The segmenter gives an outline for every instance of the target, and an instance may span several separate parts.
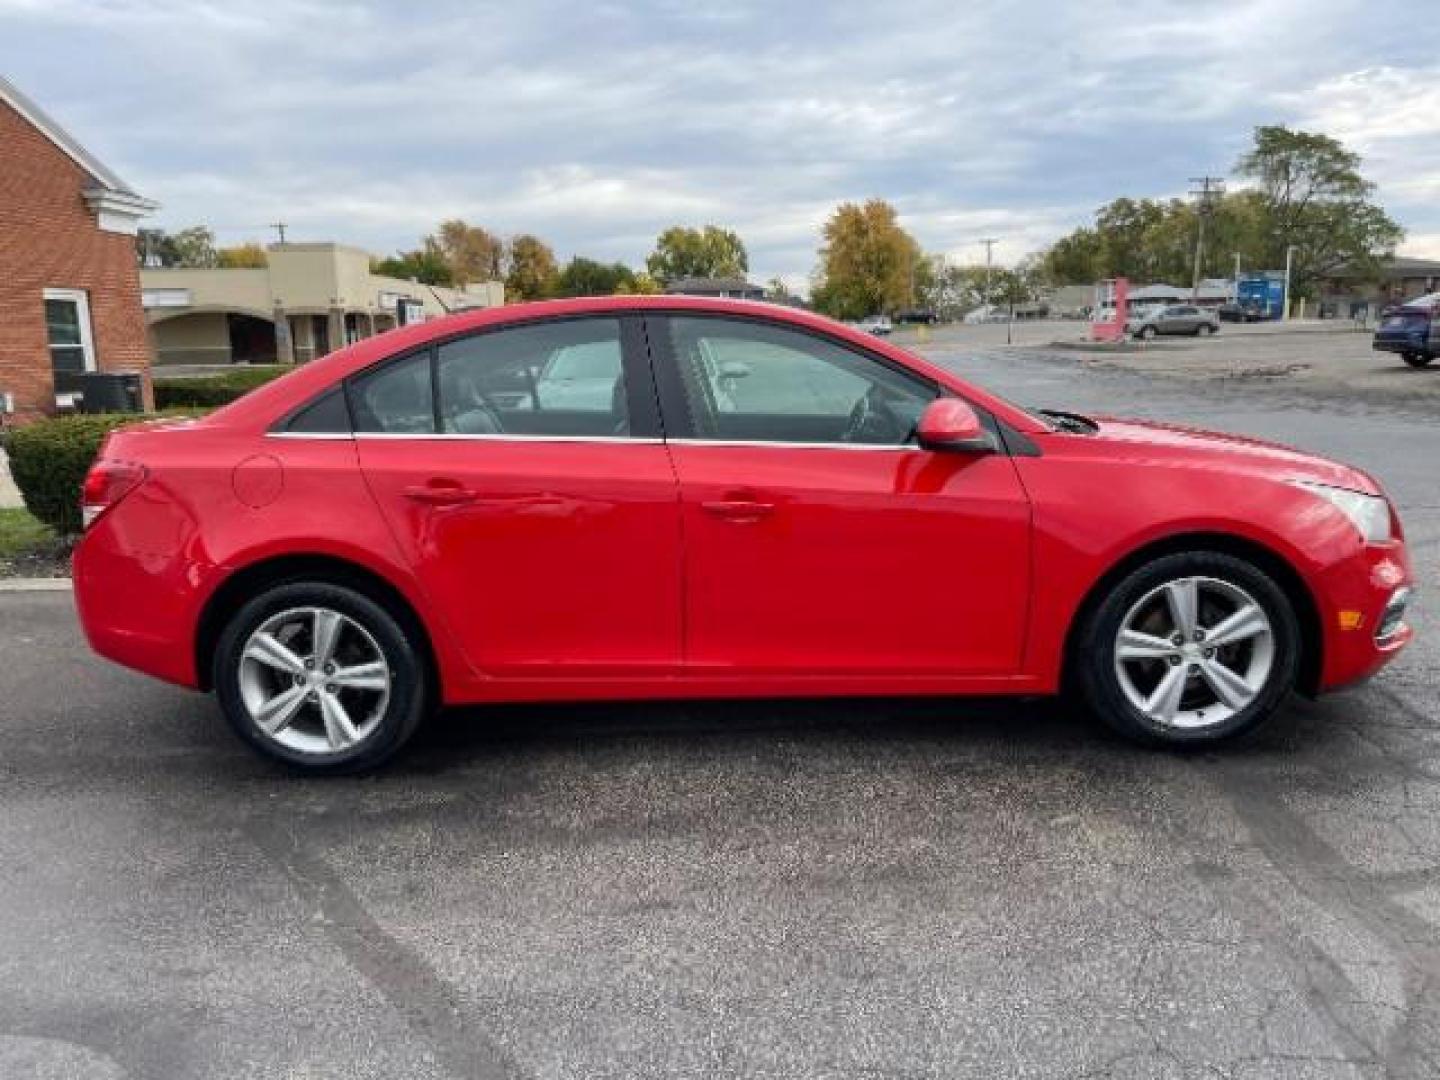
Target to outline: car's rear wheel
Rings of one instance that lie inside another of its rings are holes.
[[[1077,642],[1076,672],[1087,703],[1099,718],[1127,737],[1155,745],[1209,744],[1242,735],[1256,729],[1277,709],[1295,683],[1301,640],[1295,613],[1283,590],[1263,571],[1242,559],[1215,552],[1188,552],[1160,557],[1134,570],[1113,586],[1092,611]]]
[[[1403,359],[1405,363],[1413,368],[1422,368],[1428,366],[1431,362],[1433,358],[1430,354],[1415,352],[1408,352],[1403,354]]]
[[[1136,336],[1143,340],[1149,340],[1154,338],[1157,332],[1155,326],[1142,326]]]
[[[415,731],[426,712],[429,693],[427,670],[422,654],[393,614],[370,597],[344,586],[323,582],[292,582],[262,593],[238,610],[220,635],[214,659],[214,686],[226,718],[239,736],[262,754],[309,773],[353,772],[375,767],[394,755]]]

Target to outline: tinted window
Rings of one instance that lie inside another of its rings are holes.
[[[697,437],[739,441],[897,445],[911,441],[922,410],[937,395],[933,387],[827,339],[762,323],[728,319],[673,317],[669,320],[673,349]]]
[[[528,325],[478,334],[442,345],[438,352],[439,415],[443,432],[464,434],[503,434],[607,437],[630,434],[619,320],[611,318],[592,318]]]
[[[351,429],[349,415],[342,390],[336,388],[294,415],[286,426],[286,431],[301,433],[349,433]]]
[[[350,401],[356,431],[405,434],[434,434],[434,408],[431,390],[430,353],[422,352],[369,371],[350,381]]]

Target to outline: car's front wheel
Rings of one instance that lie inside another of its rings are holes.
[[[1215,332],[1215,327],[1207,323],[1201,323],[1197,329],[1197,335],[1202,336],[1207,336]]]
[[[327,582],[290,582],[261,593],[238,610],[220,635],[213,661],[213,684],[226,718],[241,738],[261,753],[304,772],[317,773],[353,772],[377,766],[395,754],[414,732],[426,712],[429,694],[426,665],[416,643],[388,609],[355,589]]]
[[[1431,362],[1433,358],[1430,354],[1418,352],[1408,352],[1403,354],[1403,359],[1406,364],[1413,368],[1422,368],[1428,366]]]
[[[1220,552],[1188,552],[1160,557],[1134,570],[1110,588],[1082,626],[1074,659],[1081,689],[1090,708],[1111,727],[1130,738],[1156,745],[1205,744],[1239,736],[1254,730],[1277,709],[1295,683],[1301,641],[1297,620],[1287,596],[1271,577],[1249,562]]]

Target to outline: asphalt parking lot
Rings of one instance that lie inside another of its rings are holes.
[[[1373,684],[1317,702],[1294,701],[1258,739],[1228,751],[1181,757],[1130,749],[1051,703],[817,702],[516,708],[445,715],[394,768],[373,778],[295,781],[253,758],[224,729],[212,702],[104,664],[84,649],[67,594],[0,594],[0,1077],[163,1077],[1433,1077],[1440,1068],[1440,630],[1428,607],[1440,566],[1440,424],[1422,399],[1382,401],[1268,381],[1159,379],[1034,350],[983,352],[937,338],[925,347],[938,359],[1025,403],[1173,419],[1275,438],[1355,462],[1381,477],[1402,507],[1420,579],[1419,641]]]

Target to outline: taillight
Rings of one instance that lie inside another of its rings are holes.
[[[143,465],[124,461],[102,460],[95,463],[88,473],[83,484],[82,505],[82,522],[87,528],[106,511],[117,504],[146,478],[147,471]]]

